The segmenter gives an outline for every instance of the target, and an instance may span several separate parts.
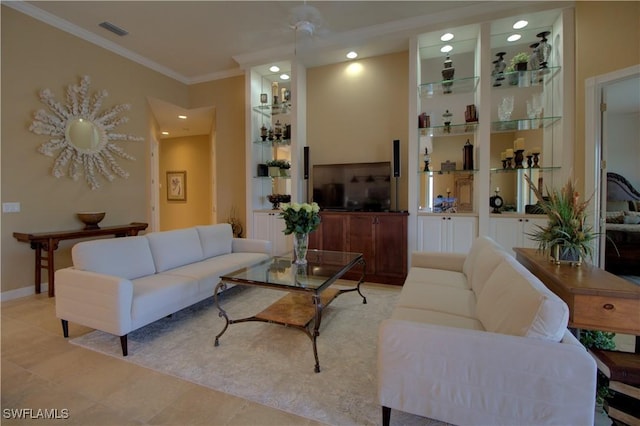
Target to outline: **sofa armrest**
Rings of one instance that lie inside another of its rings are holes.
[[[233,238],[232,243],[232,252],[241,252],[264,253],[270,256],[271,252],[271,248],[272,244],[271,241],[265,240],[254,239],[238,238]]]
[[[464,262],[467,255],[456,253],[428,252],[413,252],[411,256],[411,266],[414,267],[448,270],[456,272],[462,272]]]
[[[133,297],[133,285],[131,281],[124,278],[70,268],[59,269],[55,274],[56,292],[55,302],[56,306],[56,316],[62,319],[120,336],[127,334],[131,331],[131,313]]]
[[[382,321],[379,330],[378,353],[378,401],[384,406],[461,425],[468,424],[593,424],[596,382],[596,365],[587,352],[568,332],[561,343],[473,330],[391,319]]]

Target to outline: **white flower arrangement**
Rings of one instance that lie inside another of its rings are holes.
[[[294,203],[282,203],[280,217],[284,218],[286,226],[283,232],[286,236],[293,233],[302,234],[309,233],[317,229],[321,221],[319,213],[320,209],[317,203]]]

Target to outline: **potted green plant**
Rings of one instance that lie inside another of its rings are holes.
[[[514,71],[526,71],[530,56],[525,52],[521,52],[514,55],[511,60],[510,65]]]
[[[535,186],[528,175],[524,175],[529,187],[536,195],[540,209],[548,216],[547,226],[537,226],[537,230],[527,235],[538,243],[538,249],[549,253],[556,263],[567,262],[579,266],[584,258],[591,258],[593,251],[592,242],[597,235],[590,226],[586,225],[586,210],[591,198],[583,202],[579,202],[579,194],[576,190],[574,182],[570,179],[560,190],[547,188],[548,197],[543,196],[542,191]]]
[[[285,160],[279,160],[280,175],[283,176],[290,176],[290,169],[291,165],[289,161]]]
[[[519,81],[519,73],[515,71],[513,64],[511,64],[505,68],[505,75],[509,76],[508,77],[508,80],[510,85],[517,85]]]
[[[588,349],[614,350],[616,347],[614,338],[616,333],[597,330],[582,330],[579,336],[579,340],[583,346]],[[609,379],[598,369],[597,380],[596,403],[598,407],[602,407],[604,400],[612,395],[609,389]]]
[[[270,160],[266,161],[266,164],[268,168],[268,172],[270,177],[276,177],[280,176],[280,160],[273,159],[275,160]]]

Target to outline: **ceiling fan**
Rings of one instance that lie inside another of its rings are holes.
[[[291,9],[289,16],[289,27],[294,30],[297,36],[313,36],[320,35],[327,30],[323,27],[324,23],[324,19],[318,9],[310,5],[306,4],[306,0],[303,5],[296,6]]]

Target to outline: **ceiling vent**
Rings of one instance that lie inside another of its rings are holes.
[[[124,36],[128,34],[129,33],[125,30],[107,21],[103,21],[105,22],[100,23],[99,26],[119,36]]]

